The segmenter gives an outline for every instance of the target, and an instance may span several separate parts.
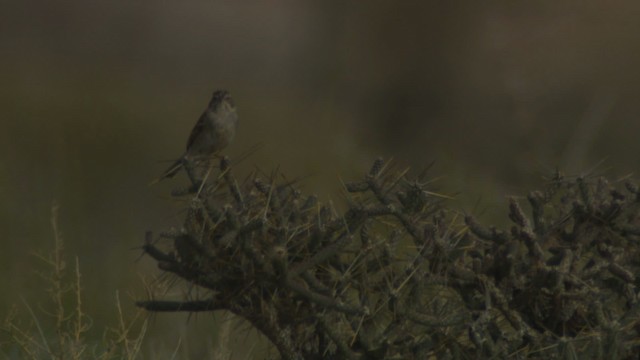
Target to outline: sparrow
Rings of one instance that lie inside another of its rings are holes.
[[[213,93],[212,98],[206,108],[193,128],[188,139],[185,153],[153,183],[175,176],[183,167],[185,162],[210,158],[214,154],[227,147],[234,139],[238,121],[235,105],[229,93],[224,90],[218,90]]]

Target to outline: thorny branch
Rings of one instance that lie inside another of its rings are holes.
[[[150,311],[201,311],[228,310],[248,320],[274,344],[283,359],[349,358],[354,359],[505,358],[518,354],[534,358],[554,357],[566,350],[566,339],[573,339],[571,348],[577,356],[614,350],[622,357],[639,352],[640,311],[638,301],[640,222],[640,188],[630,181],[618,190],[603,179],[565,179],[555,176],[543,190],[529,193],[530,216],[515,197],[510,199],[507,213],[513,224],[509,230],[483,226],[469,214],[461,224],[455,211],[448,210],[442,198],[424,183],[378,158],[362,181],[346,183],[348,208],[342,215],[313,196],[305,196],[290,182],[280,181],[277,174],[266,180],[253,176],[241,182],[234,177],[230,160],[226,157],[204,182],[196,177],[194,168],[186,165],[192,186],[178,195],[191,197],[182,231],[164,235],[174,241],[168,245],[148,234],[143,249],[161,269],[209,291],[206,299],[178,301],[148,300],[136,304]]]

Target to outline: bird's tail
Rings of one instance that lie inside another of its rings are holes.
[[[152,185],[157,183],[165,179],[171,178],[177,174],[181,169],[183,167],[183,163],[184,159],[180,158],[174,163],[159,177],[151,182],[149,185]]]

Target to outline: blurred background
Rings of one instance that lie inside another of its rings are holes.
[[[50,250],[54,241],[49,220],[52,202],[60,204],[60,225],[68,257],[79,256],[86,309],[94,323],[89,335],[99,342],[105,326],[116,325],[115,297],[119,290],[125,314],[135,314],[133,300],[147,297],[142,281],[160,273],[149,258],[139,258],[145,230],[161,231],[182,223],[181,203],[169,198],[170,189],[185,182],[184,175],[150,188],[146,185],[182,153],[188,134],[215,89],[227,88],[235,98],[240,117],[239,134],[227,154],[235,160],[259,144],[260,149],[237,165],[237,174],[280,168],[289,178],[303,177],[301,188],[326,200],[341,201],[340,182],[360,177],[378,155],[419,170],[434,162],[430,172],[439,189],[459,193],[451,206],[473,212],[488,223],[504,216],[506,195],[523,195],[557,169],[569,175],[605,174],[613,179],[633,173],[640,167],[637,115],[640,111],[640,2],[627,0],[509,2],[505,1],[304,2],[290,1],[149,1],[119,2],[72,0],[62,2],[4,0],[0,6],[0,124],[0,242],[0,312],[23,300],[36,308],[46,287],[36,273],[40,262],[32,255]],[[151,358],[168,358],[176,348],[182,358],[197,358],[209,355],[221,315],[162,315],[152,316],[143,351]],[[237,358],[261,357],[266,347],[243,323],[234,323]],[[182,293],[171,289],[166,298],[180,298]]]

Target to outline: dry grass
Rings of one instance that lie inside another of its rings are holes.
[[[48,255],[37,255],[44,265],[44,270],[38,273],[47,287],[43,296],[46,301],[46,305],[35,307],[24,299],[21,306],[15,306],[10,310],[1,327],[4,337],[1,346],[3,356],[8,359],[98,359],[102,360],[115,359],[136,359],[141,357],[141,348],[147,327],[147,320],[141,320],[141,311],[131,318],[123,313],[118,292],[116,290],[117,326],[105,329],[103,343],[94,345],[86,336],[92,324],[91,318],[84,310],[80,268],[78,258],[74,258],[74,267],[70,270],[65,259],[64,242],[58,226],[58,208],[55,204],[52,208],[51,222],[54,240],[53,249]]]

